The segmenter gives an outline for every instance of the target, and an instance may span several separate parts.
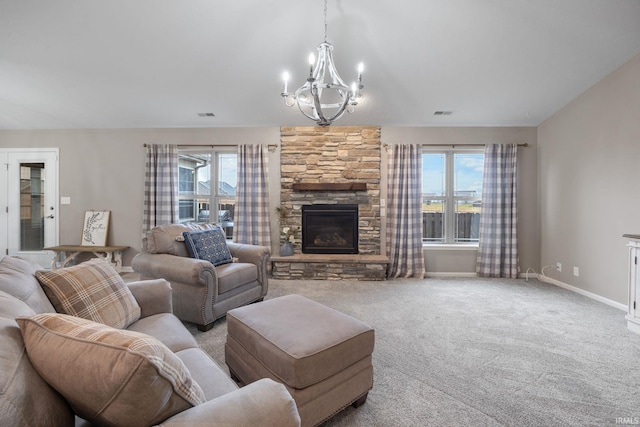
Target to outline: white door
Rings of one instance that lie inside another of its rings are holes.
[[[3,177],[0,181],[6,183],[6,200],[0,200],[6,208],[1,210],[6,219],[1,222],[7,226],[3,231],[6,237],[6,246],[3,252],[9,255],[15,255],[31,259],[44,267],[50,267],[54,252],[42,250],[47,247],[58,245],[58,219],[57,215],[58,207],[58,149],[35,149],[33,150],[3,150],[0,156],[4,157],[6,168],[2,173]]]

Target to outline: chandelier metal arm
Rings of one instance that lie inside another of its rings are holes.
[[[322,105],[320,101],[318,90],[317,86],[313,84],[315,82],[311,82],[311,94],[313,98],[314,108],[315,106],[315,111],[318,117],[317,123],[322,126],[326,124],[331,124],[325,117],[322,109]]]
[[[337,103],[328,105],[326,104],[322,104],[319,96],[318,91],[316,86],[312,84],[311,93],[313,97],[314,105],[317,118],[311,118],[320,126],[329,126],[334,121],[341,117],[344,113],[352,98],[346,94],[343,98],[343,102],[340,104]],[[324,114],[323,107],[325,108],[328,106],[333,106],[335,105],[340,107],[334,115],[327,119]],[[327,85],[328,88],[336,85]],[[312,117],[306,116],[310,118]]]

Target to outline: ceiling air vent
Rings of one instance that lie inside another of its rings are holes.
[[[216,114],[212,113],[206,112],[208,113],[198,113],[198,116],[201,117],[215,117],[215,115]]]
[[[453,111],[439,110],[438,111],[434,111],[433,115],[436,116],[452,115]]]

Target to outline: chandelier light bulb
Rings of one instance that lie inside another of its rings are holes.
[[[313,67],[315,63],[315,55],[312,53],[310,53],[308,58],[309,66],[310,66],[309,77],[312,78],[313,76]]]
[[[283,94],[288,94],[288,81],[290,77],[288,72],[286,70],[283,74],[283,78],[284,84]]]

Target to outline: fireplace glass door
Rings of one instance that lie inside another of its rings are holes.
[[[358,205],[308,205],[302,207],[302,252],[312,254],[358,254]]]

